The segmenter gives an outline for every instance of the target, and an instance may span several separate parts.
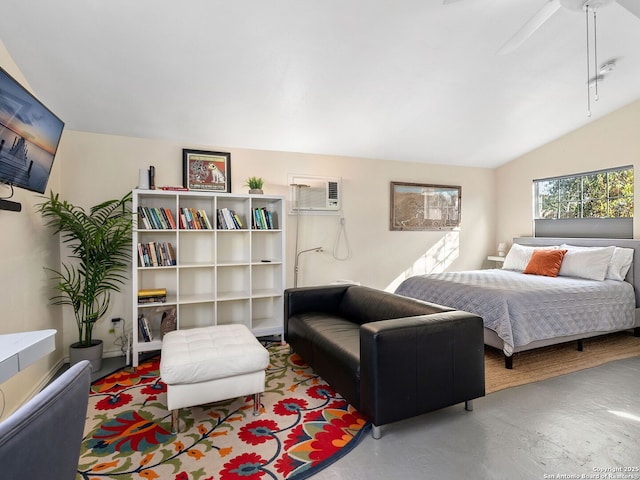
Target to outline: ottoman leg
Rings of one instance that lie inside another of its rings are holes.
[[[254,416],[258,416],[260,415],[260,411],[261,405],[260,406],[261,398],[261,393],[259,392],[254,394],[254,401],[253,414]]]
[[[179,409],[173,409],[171,413],[172,421],[171,419],[171,424],[172,434],[175,434],[179,432]]]

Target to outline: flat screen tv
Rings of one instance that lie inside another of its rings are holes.
[[[62,121],[7,73],[4,69],[0,68],[0,183],[6,184],[41,193],[45,191],[64,125]]]

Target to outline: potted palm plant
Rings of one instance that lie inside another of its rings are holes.
[[[251,176],[246,181],[245,186],[249,187],[249,194],[263,194],[263,179],[260,177]]]
[[[62,262],[60,270],[50,269],[56,282],[55,288],[60,293],[50,299],[54,305],[68,305],[72,307],[78,329],[78,341],[70,345],[70,363],[72,364],[84,359],[90,359],[94,371],[101,369],[103,340],[95,340],[92,336],[94,325],[108,311],[112,292],[119,292],[121,285],[125,282],[131,256],[132,214],[130,206],[131,193],[126,194],[123,198],[105,201],[90,208],[88,213],[83,208],[60,199],[58,194],[51,192],[49,197],[37,207],[47,226],[51,227],[61,235],[61,239],[71,250],[69,262]]]

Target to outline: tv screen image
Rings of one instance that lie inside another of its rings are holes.
[[[4,69],[0,68],[0,182],[40,193],[45,191],[64,126],[62,121],[7,73]]]

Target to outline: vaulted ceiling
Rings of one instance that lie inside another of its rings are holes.
[[[591,117],[587,117],[586,14],[561,8],[518,48],[509,54],[496,54],[502,45],[549,0],[111,0],[3,0],[0,37],[35,93],[72,130],[181,141],[186,145],[239,147],[487,167],[495,167],[640,98],[640,20],[616,2],[597,11],[597,65],[615,58],[617,67],[598,86],[599,102],[591,96]]]

